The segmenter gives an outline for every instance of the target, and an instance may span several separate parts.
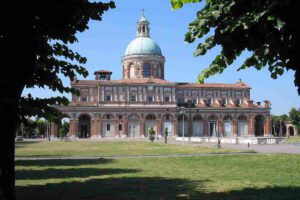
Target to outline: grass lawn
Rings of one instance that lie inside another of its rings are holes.
[[[65,200],[82,199],[86,200],[111,199],[189,199],[206,199],[211,200],[228,199],[275,200],[300,199],[300,155],[280,155],[234,155],[167,158],[132,158],[110,159],[88,159],[80,160],[76,159],[66,160],[16,160],[16,187],[17,199],[40,200]]]
[[[300,136],[296,136],[294,137],[286,138],[286,141],[287,143],[292,142],[300,142]]]
[[[55,141],[46,141],[42,142],[16,142],[16,157],[30,157],[65,156],[71,157],[82,156],[101,156],[124,155],[149,155],[172,154],[188,154],[211,153],[240,152],[242,150],[235,150],[212,148],[205,147],[193,145],[180,145],[172,144],[156,143],[137,141],[116,141],[112,142],[106,141],[73,141],[69,142]]]

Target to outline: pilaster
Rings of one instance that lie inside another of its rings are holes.
[[[267,113],[265,117],[264,130],[264,136],[267,137],[265,136],[270,136],[270,115],[268,114]]]

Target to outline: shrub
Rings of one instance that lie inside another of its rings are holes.
[[[155,132],[152,126],[149,130],[149,138],[151,142],[153,142],[155,138]]]

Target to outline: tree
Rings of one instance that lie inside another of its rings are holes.
[[[289,113],[289,119],[290,119],[292,124],[299,130],[300,130],[300,110],[295,109],[297,108],[292,108]]]
[[[165,129],[164,127],[164,134],[165,140],[165,144],[167,144],[168,130],[167,126]]]
[[[149,134],[149,139],[152,143],[154,141],[155,137],[155,129],[154,131],[153,127],[151,127],[148,132]]]
[[[57,120],[62,114],[50,105],[61,104],[69,104],[68,99],[64,97],[40,98],[33,98],[30,94],[27,96],[21,96],[22,92],[25,87],[29,88],[38,87],[47,88],[54,91],[78,94],[76,90],[63,85],[59,73],[73,81],[77,73],[86,77],[88,73],[82,65],[86,62],[86,58],[68,48],[68,45],[77,42],[76,33],[85,31],[88,27],[89,20],[96,20],[100,21],[104,12],[111,8],[115,7],[114,3],[90,2],[87,0],[45,0],[41,1],[7,1],[0,7],[0,48],[1,52],[0,57],[2,65],[0,76],[0,114],[6,118],[5,123],[1,123],[1,139],[2,143],[0,147],[1,154],[0,159],[0,199],[15,199],[15,189],[14,184],[15,180],[14,167],[14,134],[19,123],[26,120],[25,116],[30,116],[43,117],[48,120]]]
[[[253,67],[259,70],[266,66],[271,73],[271,77],[275,79],[284,73],[284,70],[295,70],[295,76],[294,83],[298,89],[298,93],[300,96],[300,64],[297,60],[299,49],[296,45],[296,36],[297,18],[295,15],[299,10],[300,1],[294,0],[249,0],[245,1],[239,0],[206,0],[204,8],[198,12],[196,20],[189,24],[189,30],[185,36],[185,41],[192,44],[196,39],[201,38],[205,39],[203,43],[199,43],[194,54],[195,56],[204,55],[211,49],[218,45],[222,48],[221,53],[217,55],[208,68],[203,70],[201,74],[198,78],[198,82],[204,82],[205,79],[217,73],[221,73],[239,57],[243,51],[248,50],[251,54],[237,70]],[[184,3],[192,3],[201,2],[201,0],[170,0],[174,9],[178,9],[182,7]]]
[[[60,127],[59,132],[60,130],[60,137],[62,137],[62,138],[66,136],[67,136],[67,135],[69,131],[69,123],[67,122],[65,122],[61,124]]]
[[[44,137],[46,133],[46,125],[47,127],[46,121],[41,119],[37,119],[36,122],[37,135],[42,136]]]

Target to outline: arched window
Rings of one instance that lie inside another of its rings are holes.
[[[248,134],[248,128],[247,117],[244,115],[240,115],[238,118],[238,135],[241,136],[247,136]]]
[[[223,120],[226,121],[232,121],[232,117],[229,115],[225,115]]]
[[[163,120],[168,121],[169,120],[173,120],[173,116],[169,114],[165,114],[163,117]]]
[[[193,118],[193,120],[199,121],[203,120],[203,119],[201,115],[195,115]]]
[[[150,77],[150,64],[146,63],[145,65],[144,63],[143,70],[143,76],[146,77]]]
[[[130,78],[135,77],[136,76],[135,71],[135,66],[134,65],[130,65]]]
[[[215,115],[211,115],[207,118],[209,119],[207,120],[214,121],[218,120],[218,117]]]
[[[150,114],[146,116],[146,119],[149,120],[155,120],[156,118],[154,114]]]
[[[139,120],[141,118],[136,114],[131,114],[128,118],[128,120],[135,121]]]
[[[110,120],[114,118],[112,114],[104,114],[102,118],[106,120]]]
[[[238,118],[239,121],[246,121],[247,119],[248,118],[244,115],[240,115]]]

